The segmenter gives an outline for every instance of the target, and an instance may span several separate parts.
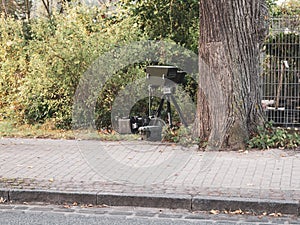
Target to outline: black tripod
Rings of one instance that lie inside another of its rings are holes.
[[[171,104],[171,100],[174,105],[175,108],[178,113],[182,123],[186,128],[188,126],[184,118],[181,110],[175,98],[172,93],[172,88],[170,87],[164,87],[164,94],[162,95],[160,103],[155,116],[158,118],[160,118],[162,109],[163,109],[164,101],[167,100],[167,108],[168,122],[170,127],[172,127],[172,121]]]

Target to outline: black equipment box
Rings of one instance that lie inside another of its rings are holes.
[[[186,74],[186,72],[182,71],[178,71],[178,68],[174,66],[147,66],[146,68],[146,72],[149,78],[150,77],[159,77],[163,79],[168,79],[176,83],[182,83]]]

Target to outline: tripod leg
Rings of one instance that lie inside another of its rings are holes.
[[[172,122],[171,107],[171,103],[170,102],[171,100],[168,96],[167,99],[167,112],[169,125],[170,129],[172,126]]]
[[[162,96],[161,99],[159,106],[156,113],[156,117],[160,118],[159,117],[161,116],[161,112],[163,107],[164,102],[165,98],[164,100],[165,96]]]
[[[182,122],[185,127],[189,127],[188,126],[184,118],[181,110],[179,106],[176,101],[176,100],[173,95],[170,95],[171,98],[176,110],[177,110],[177,111]]]
[[[152,115],[151,111],[152,107],[152,99],[153,101],[152,97],[153,99],[152,94],[152,89],[150,85],[148,87],[149,96],[148,97],[149,104],[148,102],[148,108],[149,106],[148,111],[148,115],[149,119],[151,115],[152,117],[151,113]]]

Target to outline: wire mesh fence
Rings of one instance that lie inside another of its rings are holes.
[[[300,127],[300,37],[300,17],[289,17],[285,18],[273,18],[270,22],[270,34],[265,44],[263,54],[263,68],[261,86],[262,84],[262,103],[267,117],[269,121],[273,121],[274,125],[288,127]]]

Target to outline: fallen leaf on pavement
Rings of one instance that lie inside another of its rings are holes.
[[[210,214],[216,215],[220,213],[220,211],[218,210],[212,210],[211,209]]]
[[[281,217],[283,215],[280,213],[272,213],[268,215],[270,216],[277,217]]]
[[[0,204],[3,203],[7,202],[6,201],[6,198],[5,200],[2,196],[0,199]]]
[[[230,212],[230,214],[243,214],[243,211],[240,209]]]
[[[238,149],[238,153],[242,153],[247,154],[250,152],[247,150],[240,149],[239,151]]]

